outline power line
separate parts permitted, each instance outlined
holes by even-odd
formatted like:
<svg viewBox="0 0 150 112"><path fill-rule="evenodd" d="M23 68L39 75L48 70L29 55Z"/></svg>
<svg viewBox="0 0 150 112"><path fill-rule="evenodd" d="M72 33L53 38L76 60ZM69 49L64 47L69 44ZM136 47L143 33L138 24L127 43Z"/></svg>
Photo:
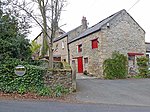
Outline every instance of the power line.
<svg viewBox="0 0 150 112"><path fill-rule="evenodd" d="M138 2L139 4L140 0L138 0L127 10L130 11Z"/></svg>

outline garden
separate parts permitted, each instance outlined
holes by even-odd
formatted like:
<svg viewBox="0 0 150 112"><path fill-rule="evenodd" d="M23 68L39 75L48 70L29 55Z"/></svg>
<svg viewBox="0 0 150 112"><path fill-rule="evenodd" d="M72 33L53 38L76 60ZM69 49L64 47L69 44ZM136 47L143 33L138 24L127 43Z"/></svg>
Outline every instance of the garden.
<svg viewBox="0 0 150 112"><path fill-rule="evenodd" d="M54 71L58 71L54 68L54 70L48 70L47 66L42 66L47 62L42 61L38 61L32 60L32 51L30 41L26 38L29 31L30 26L27 22L23 21L13 14L10 12L3 9L5 8L1 6L0 9L0 31L1 29L0 37L0 91L1 95L7 94L12 95L21 95L30 94L31 97L33 95L38 96L59 97L66 95L71 91L71 84L72 83L68 82L70 85L69 85L65 87L63 83L59 83L61 79L58 80L56 83L46 80L47 76L50 79L47 75L48 71L52 71L51 72L53 75ZM25 74L21 76L16 75L15 71L16 69L15 68L19 65L23 65L25 68ZM65 72L61 69L65 69L63 66L63 62L59 64L61 67L56 68L61 70L57 74L55 78L56 80L60 76L61 72ZM64 75L68 76L67 78L71 80L71 70L67 71L67 69L64 74ZM20 69L19 68L21 74L22 71L24 70ZM63 75L61 78L64 78ZM54 64L54 66L58 64ZM50 77L53 78L52 76Z"/></svg>

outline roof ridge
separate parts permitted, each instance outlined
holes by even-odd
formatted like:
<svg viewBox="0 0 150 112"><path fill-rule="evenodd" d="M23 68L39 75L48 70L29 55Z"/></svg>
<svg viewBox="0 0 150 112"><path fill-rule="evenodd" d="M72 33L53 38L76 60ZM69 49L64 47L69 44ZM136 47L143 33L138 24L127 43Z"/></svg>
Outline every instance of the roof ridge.
<svg viewBox="0 0 150 112"><path fill-rule="evenodd" d="M100 30L100 28L104 26L104 25L110 21L115 17L121 13L123 11L127 11L124 9L121 10L111 15L104 19L92 26L88 28L77 37L70 41L69 43L71 43L77 40L90 34L99 30Z"/></svg>
<svg viewBox="0 0 150 112"><path fill-rule="evenodd" d="M123 9L115 13L113 13L113 14L109 16L104 19L103 19L99 22L88 28L91 28L104 21L105 20L106 20L111 17L115 15L118 15L120 12L125 11L127 10Z"/></svg>

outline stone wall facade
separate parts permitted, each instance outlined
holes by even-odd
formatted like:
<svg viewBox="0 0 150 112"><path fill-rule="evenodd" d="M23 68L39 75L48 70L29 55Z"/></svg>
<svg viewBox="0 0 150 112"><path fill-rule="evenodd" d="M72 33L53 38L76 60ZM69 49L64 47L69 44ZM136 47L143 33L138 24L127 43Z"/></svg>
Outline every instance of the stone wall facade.
<svg viewBox="0 0 150 112"><path fill-rule="evenodd" d="M145 33L141 27L134 21L132 17L128 15L129 14L123 11L121 14L120 14L109 23L110 25L110 27L108 29L105 25L103 28L102 32L103 36L102 35L103 41L103 57L110 57L112 53L112 51L120 51L118 52L125 54L123 55L127 55L127 53L132 52L137 53L141 53L145 54L146 53L145 42Z"/></svg>
<svg viewBox="0 0 150 112"><path fill-rule="evenodd" d="M43 40L43 33L41 32L34 40L37 44L41 45L40 49L39 50L38 56L36 57L40 57L42 54ZM64 33L65 33L63 30L59 29L56 31L56 37L58 37ZM50 37L51 35L51 31L49 28L47 32ZM46 55L45 53L45 57L47 57L49 54L48 50ZM49 42L48 42L49 44L50 40L48 36L47 39Z"/></svg>
<svg viewBox="0 0 150 112"><path fill-rule="evenodd" d="M68 48L67 44L68 40L67 42L67 36L63 37L65 38L60 39L60 40L53 43L54 52L53 53L54 57L59 56L57 57L61 57L61 61L62 61L66 60L64 61L68 62Z"/></svg>
<svg viewBox="0 0 150 112"><path fill-rule="evenodd" d="M81 25L70 31L66 33L66 35L60 39L59 39L56 41L54 41L53 45L54 51L53 55L56 56L60 56L61 60L61 61L65 61L64 60L69 63L70 61L70 51L69 51L70 49L68 47L68 43L72 40L78 36L87 29L87 22L86 17L83 17L81 21ZM58 39L59 38L61 37L58 37Z"/></svg>
<svg viewBox="0 0 150 112"><path fill-rule="evenodd" d="M103 77L103 70L102 66L104 61L105 60L111 57L112 53L112 52L117 51L127 56L128 56L128 53L140 53L145 55L146 51L145 44L145 33L144 31L136 22L126 11L123 11L115 17L108 23L102 26L100 30L91 34L90 34L85 37L81 38L78 40L69 44L70 54L70 61L75 60L76 62L76 66L78 69L78 64L77 59L78 57L82 57L83 61L83 71L86 70L91 74L92 74L98 77ZM98 48L94 49L92 49L91 40L98 38ZM82 44L82 52L78 52L77 50L77 46L79 45ZM89 64L85 65L84 60L84 58L88 58L88 63Z"/></svg>
<svg viewBox="0 0 150 112"><path fill-rule="evenodd" d="M72 63L71 61L73 61L74 60L76 64L76 68L78 68L78 64L77 59L78 57L82 57L83 61L83 71L87 70L88 72L89 73L94 75L98 77L99 73L101 73L102 67L101 69L102 65L102 61L103 62L101 58L102 58L102 48L101 50L102 42L102 38L99 38L102 34L101 32L98 32L94 33L86 37L74 42L70 44L69 45L70 53L70 63ZM99 42L98 47L99 48L92 49L92 44L91 40L95 39L98 38L98 42ZM81 43L82 45L82 52L78 52L77 48ZM84 60L86 58L88 58L88 63L85 63Z"/></svg>
<svg viewBox="0 0 150 112"><path fill-rule="evenodd" d="M50 87L53 88L59 85L63 86L66 90L67 89L71 90L72 88L72 71L70 70L62 69L58 69L56 70L48 70L48 71L44 78L45 78L45 84Z"/></svg>

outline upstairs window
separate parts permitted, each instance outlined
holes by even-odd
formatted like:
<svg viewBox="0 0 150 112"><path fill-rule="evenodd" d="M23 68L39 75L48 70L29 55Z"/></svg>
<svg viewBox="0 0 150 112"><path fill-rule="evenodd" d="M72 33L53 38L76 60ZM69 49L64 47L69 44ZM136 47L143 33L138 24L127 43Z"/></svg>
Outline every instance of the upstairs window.
<svg viewBox="0 0 150 112"><path fill-rule="evenodd" d="M92 49L98 48L98 39L94 39L93 41L92 39Z"/></svg>
<svg viewBox="0 0 150 112"><path fill-rule="evenodd" d="M82 52L82 44L81 44L79 45L78 46L78 52Z"/></svg>

